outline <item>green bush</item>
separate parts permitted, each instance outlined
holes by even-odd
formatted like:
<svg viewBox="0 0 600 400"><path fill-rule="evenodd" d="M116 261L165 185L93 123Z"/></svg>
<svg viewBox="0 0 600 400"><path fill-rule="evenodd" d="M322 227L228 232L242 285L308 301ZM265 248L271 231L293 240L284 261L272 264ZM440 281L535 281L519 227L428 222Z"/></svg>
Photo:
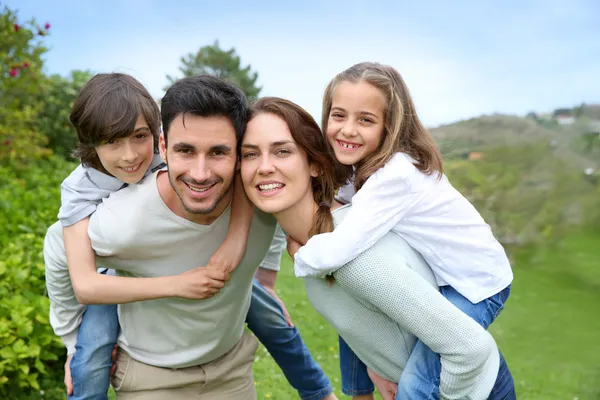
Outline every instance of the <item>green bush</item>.
<svg viewBox="0 0 600 400"><path fill-rule="evenodd" d="M46 295L44 276L43 240L47 227L55 221L60 199L60 183L75 165L57 157L51 158L18 173L6 167L0 167L0 224L3 228L0 239L0 333L0 399L64 399L62 380L65 350L59 338L54 335L48 321L49 301Z"/></svg>

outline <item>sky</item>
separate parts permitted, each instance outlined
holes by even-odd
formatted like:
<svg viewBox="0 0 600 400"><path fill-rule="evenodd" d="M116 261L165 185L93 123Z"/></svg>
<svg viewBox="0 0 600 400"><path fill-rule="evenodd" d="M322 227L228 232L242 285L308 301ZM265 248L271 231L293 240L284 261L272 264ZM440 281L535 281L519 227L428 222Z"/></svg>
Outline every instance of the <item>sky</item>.
<svg viewBox="0 0 600 400"><path fill-rule="evenodd" d="M179 76L180 58L218 40L223 49L235 48L244 65L249 64L259 75L260 95L286 97L305 108L319 121L323 89L337 73L358 62L375 61L390 65L399 71L409 87L419 115L427 126L435 126L484 114L499 113L523 115L530 111L544 112L585 103L600 103L600 0L507 0L500 2L469 0L454 1L356 0L255 1L65 0L0 0L0 5L17 10L20 21L35 18L38 23L51 23L50 34L44 42L50 49L45 57L46 72L67 75L72 69L88 69L94 72L125 72L137 77L155 98L160 98L167 83L166 75Z"/></svg>

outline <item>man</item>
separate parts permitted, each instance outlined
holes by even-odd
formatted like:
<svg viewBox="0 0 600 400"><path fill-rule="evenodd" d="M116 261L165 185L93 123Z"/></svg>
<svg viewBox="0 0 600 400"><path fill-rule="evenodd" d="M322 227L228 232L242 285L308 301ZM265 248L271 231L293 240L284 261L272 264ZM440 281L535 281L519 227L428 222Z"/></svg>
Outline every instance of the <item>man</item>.
<svg viewBox="0 0 600 400"><path fill-rule="evenodd" d="M101 265L116 268L122 276L145 277L184 274L202 274L204 270L193 268L205 263L227 233L232 183L237 161L237 144L243 133L247 116L246 100L240 90L213 77L185 78L173 86L162 101L162 114L164 135L161 139L161 154L169 166L169 171L151 175L143 182L115 193L100 206L90 222L89 234L97 254L104 257ZM120 398L186 398L203 394L207 398L251 398L255 396L252 379L251 367L256 341L243 331L254 272L267 251L273 235L274 221L270 216L256 213L251 229L246 255L225 286L213 299L197 301L169 298L121 305L119 311L121 329L118 368L113 382ZM264 285L262 298L273 301L266 292L274 293L270 285L274 284L274 273L262 270L258 275ZM325 397L328 393L321 393L317 398Z"/></svg>

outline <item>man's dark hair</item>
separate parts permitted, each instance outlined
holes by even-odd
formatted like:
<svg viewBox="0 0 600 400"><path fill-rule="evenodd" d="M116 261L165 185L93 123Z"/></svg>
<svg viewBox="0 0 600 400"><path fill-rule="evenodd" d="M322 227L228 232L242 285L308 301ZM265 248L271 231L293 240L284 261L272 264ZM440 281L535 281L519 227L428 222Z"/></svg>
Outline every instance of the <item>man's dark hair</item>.
<svg viewBox="0 0 600 400"><path fill-rule="evenodd" d="M107 74L97 74L82 87L74 103L70 116L70 120L76 130L78 138L78 144L73 154L80 159L83 165L98 169L102 168L95 148L103 142L129 136L134 130L138 116L143 115L154 138L155 152L158 152L158 138L160 131L160 112L156 102L142 84L130 75L119 73L111 73Z"/></svg>
<svg viewBox="0 0 600 400"><path fill-rule="evenodd" d="M235 129L238 147L241 143L246 127L249 111L248 101L243 91L235 85L210 75L199 75L183 78L174 83L167 91L161 101L161 112L163 132L165 143L168 143L168 133L172 122L180 115L189 114L202 117L221 116L228 118Z"/></svg>

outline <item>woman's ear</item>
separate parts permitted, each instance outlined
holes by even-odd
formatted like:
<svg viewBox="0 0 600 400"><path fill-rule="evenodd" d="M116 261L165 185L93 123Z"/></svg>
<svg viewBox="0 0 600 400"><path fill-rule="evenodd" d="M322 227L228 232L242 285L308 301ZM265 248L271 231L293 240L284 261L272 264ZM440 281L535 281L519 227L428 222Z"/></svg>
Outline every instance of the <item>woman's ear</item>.
<svg viewBox="0 0 600 400"><path fill-rule="evenodd" d="M310 173L311 177L315 178L322 174L320 170L316 165L312 164L310 164Z"/></svg>

